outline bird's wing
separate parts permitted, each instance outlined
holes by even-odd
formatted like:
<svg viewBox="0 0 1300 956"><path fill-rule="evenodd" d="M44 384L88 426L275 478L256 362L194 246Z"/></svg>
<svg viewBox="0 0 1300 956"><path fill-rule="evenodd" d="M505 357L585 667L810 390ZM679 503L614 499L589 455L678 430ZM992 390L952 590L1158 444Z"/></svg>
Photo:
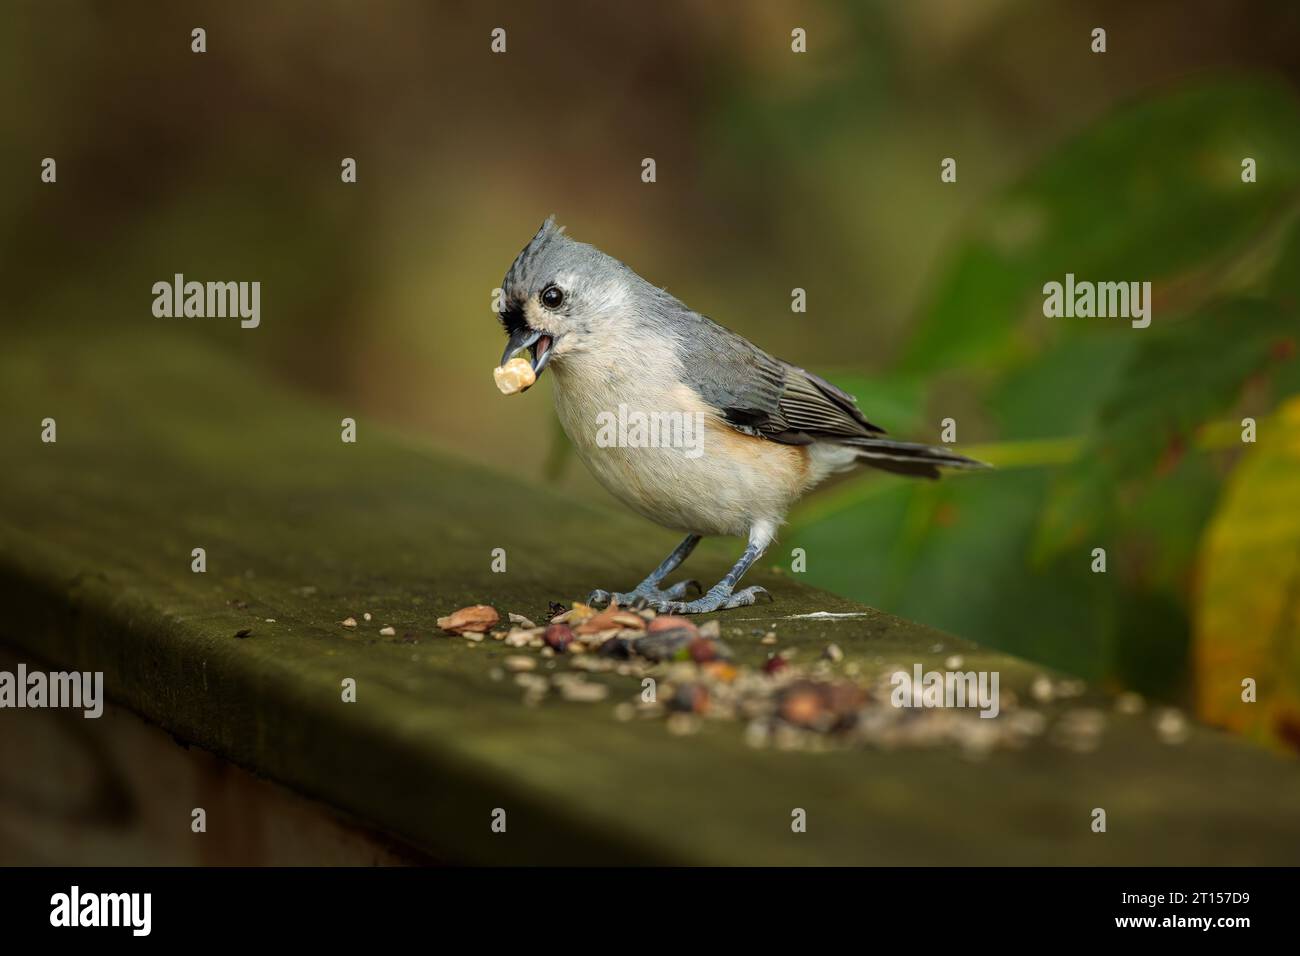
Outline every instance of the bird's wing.
<svg viewBox="0 0 1300 956"><path fill-rule="evenodd" d="M808 444L820 438L839 439L868 438L885 432L867 420L850 395L816 375L771 356L741 336L701 316L694 314L683 338L687 344L679 351L687 383L712 405L719 408L726 422L738 431L789 444Z"/></svg>

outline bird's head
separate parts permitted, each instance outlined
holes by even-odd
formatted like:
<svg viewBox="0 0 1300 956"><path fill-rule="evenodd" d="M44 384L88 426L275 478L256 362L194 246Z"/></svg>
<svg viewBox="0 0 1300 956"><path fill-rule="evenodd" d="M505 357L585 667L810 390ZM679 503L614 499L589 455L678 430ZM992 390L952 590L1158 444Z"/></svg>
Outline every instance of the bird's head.
<svg viewBox="0 0 1300 956"><path fill-rule="evenodd" d="M503 280L500 320L509 338L501 361L503 365L521 349L530 349L534 374L539 376L550 362L563 363L567 358L595 348L604 337L617 334L620 323L629 321L625 308L635 276L623 264L591 246L568 238L552 217L547 219L527 246L519 254Z"/></svg>

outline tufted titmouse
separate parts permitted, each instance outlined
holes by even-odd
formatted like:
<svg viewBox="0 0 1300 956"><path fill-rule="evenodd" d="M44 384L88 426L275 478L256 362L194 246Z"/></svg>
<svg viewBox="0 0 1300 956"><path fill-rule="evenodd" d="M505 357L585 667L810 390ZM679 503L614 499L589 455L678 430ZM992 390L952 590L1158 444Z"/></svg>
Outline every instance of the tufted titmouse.
<svg viewBox="0 0 1300 956"><path fill-rule="evenodd" d="M937 478L939 466L970 468L985 466L945 449L889 440L863 416L853 397L815 375L776 358L643 280L623 263L586 244L569 239L550 217L513 262L503 282L501 321L510 337L501 362L530 347L534 374L553 368L555 402L562 426L585 464L608 491L646 518L689 536L630 593L594 591L590 603L645 601L661 612L690 614L746 606L768 593L758 586L734 590L739 579L766 549L793 502L830 474L861 464L907 476ZM748 536L746 551L721 581L695 600L684 601L693 580L662 589L663 580L683 562L704 535Z"/></svg>

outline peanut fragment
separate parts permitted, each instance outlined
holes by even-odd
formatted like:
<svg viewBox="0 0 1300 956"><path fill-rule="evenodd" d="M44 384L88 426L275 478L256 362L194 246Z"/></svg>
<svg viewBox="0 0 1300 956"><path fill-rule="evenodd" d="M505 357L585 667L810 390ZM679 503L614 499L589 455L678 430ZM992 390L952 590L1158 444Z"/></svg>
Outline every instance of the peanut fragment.
<svg viewBox="0 0 1300 956"><path fill-rule="evenodd" d="M499 622L499 614L493 607L482 605L477 605L459 609L448 616L439 618L436 624L446 631L456 634L463 634L470 632L482 634L488 631Z"/></svg>
<svg viewBox="0 0 1300 956"><path fill-rule="evenodd" d="M621 609L614 605L595 614L573 628L575 634L582 635L599 633L604 630L624 628L638 630L644 630L646 626L645 620L635 613Z"/></svg>
<svg viewBox="0 0 1300 956"><path fill-rule="evenodd" d="M532 385L537 380L531 364L523 358L513 358L504 365L494 369L494 379L499 390L506 395L512 395Z"/></svg>

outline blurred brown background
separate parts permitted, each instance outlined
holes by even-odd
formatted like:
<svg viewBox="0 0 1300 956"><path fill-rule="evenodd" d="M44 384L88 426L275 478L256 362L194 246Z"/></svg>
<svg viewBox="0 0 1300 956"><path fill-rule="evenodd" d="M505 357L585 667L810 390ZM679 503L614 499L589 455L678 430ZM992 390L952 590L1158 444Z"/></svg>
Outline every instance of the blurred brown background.
<svg viewBox="0 0 1300 956"><path fill-rule="evenodd" d="M574 236L595 243L699 309L806 367L885 368L898 351L925 284L965 213L1020 174L1038 153L1122 99L1210 68L1248 64L1300 75L1299 10L1286 3L1046 3L951 0L899 3L377 3L14 4L3 15L3 221L8 323L75 323L100 336L140 322L177 335L176 327L151 317L149 285L180 270L201 279L261 279L264 321L256 332L204 321L188 327L363 416L409 427L470 456L537 473L548 448L553 414L541 388L524 401L501 401L490 381L501 338L490 311L490 293L540 221L553 212ZM1112 45L1101 66L1087 48L1088 30L1104 22ZM937 167L941 156L960 157L958 188L939 189ZM58 159L59 189L41 189L38 161ZM790 54L791 27L808 30L809 55ZM808 289L809 313L790 314L790 288ZM358 184L340 184L342 157L358 159ZM190 53L190 29L207 29L208 53ZM508 53L490 53L489 32L507 29ZM658 183L640 182L640 160L657 159ZM577 467L565 479L586 486Z"/></svg>

